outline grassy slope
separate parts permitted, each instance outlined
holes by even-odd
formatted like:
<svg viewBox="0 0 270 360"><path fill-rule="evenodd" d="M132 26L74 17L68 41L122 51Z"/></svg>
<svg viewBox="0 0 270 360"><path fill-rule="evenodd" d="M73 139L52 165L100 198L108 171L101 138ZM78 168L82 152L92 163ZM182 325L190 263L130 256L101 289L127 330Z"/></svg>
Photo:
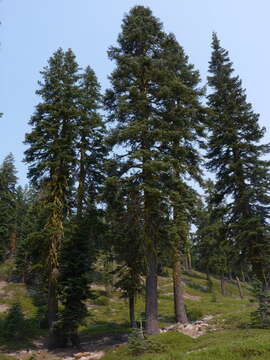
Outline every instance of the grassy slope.
<svg viewBox="0 0 270 360"><path fill-rule="evenodd" d="M219 330L204 335L197 339L193 339L184 335L172 332L158 335L153 337L153 341L159 344L164 344L165 348L161 353L139 355L134 358L138 360L148 360L152 359L159 360L191 360L196 359L209 360L270 359L269 330L249 329L248 324L250 322L249 313L254 309L254 305L250 302L247 288L244 289L246 299L240 300L236 286L231 284L226 285L229 295L225 297L220 295L218 280L214 280L214 289L217 301L213 301L213 296L206 291L206 282L204 274L193 271L185 274L183 278L185 282L184 290L191 298L185 300L189 313L195 318L202 317L209 314L214 315L213 322ZM98 338L106 336L123 334L128 332L128 319L127 304L125 299L120 299L120 292L113 292L110 299L104 297L105 293L101 287L95 290L97 298L89 301L88 305L90 313L84 326L80 329L82 337ZM160 277L159 282L159 318L161 327L173 323L173 309L172 282L170 277ZM9 284L0 295L2 303L10 304L15 301L21 301L24 311L28 317L34 316L36 309L23 284ZM133 358L128 349L126 345L111 350L105 355L104 360L124 360ZM136 307L137 315L144 310L143 299L138 299ZM0 360L7 360L0 356Z"/></svg>

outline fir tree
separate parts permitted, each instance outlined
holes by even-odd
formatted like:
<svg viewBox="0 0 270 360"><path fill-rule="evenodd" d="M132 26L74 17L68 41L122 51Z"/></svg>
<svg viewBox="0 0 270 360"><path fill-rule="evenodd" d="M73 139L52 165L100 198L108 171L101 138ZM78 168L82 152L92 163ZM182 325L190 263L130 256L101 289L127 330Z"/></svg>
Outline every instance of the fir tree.
<svg viewBox="0 0 270 360"><path fill-rule="evenodd" d="M70 227L64 243L61 259L61 273L59 285L60 297L62 302L65 306L64 310L61 315L60 326L63 330L62 340L64 344L70 339L74 345L79 346L78 328L87 314L87 310L85 301L89 295L89 281L88 276L95 258L96 252L96 245L100 236L101 225L100 214L103 211L97 210L98 196L104 177L104 173L103 164L106 157L107 150L103 140L105 129L102 119L98 111L100 107L100 99L101 101L100 88L97 79L93 70L88 66L84 72L80 77L78 85L78 96L77 101L78 115L76 119L76 125L77 135L76 139L77 151L76 177L78 182L78 186L76 190L76 214L68 226Z"/></svg>
<svg viewBox="0 0 270 360"><path fill-rule="evenodd" d="M199 166L201 159L198 150L199 139L203 132L202 122L205 112L205 110L200 103L200 98L203 94L203 90L198 87L200 80L198 71L194 70L194 66L188 62L188 58L185 54L183 49L177 42L174 36L171 34L166 36L163 42L163 50L162 57L167 69L167 74L163 81L165 80L166 93L161 93L162 109L162 116L166 125L163 129L159 148L163 159L170 167L167 173L168 181L167 188L173 215L173 219L171 223L171 239L170 243L172 250L174 282L174 299L176 322L187 322L187 317L185 311L181 286L181 271L184 254L188 240L188 234L190 218L190 213L192 210L192 205L196 197L194 192L186 183L186 176L201 183L201 171Z"/></svg>
<svg viewBox="0 0 270 360"><path fill-rule="evenodd" d="M120 145L127 151L120 157L129 161L128 170L124 177L127 181L136 179L139 188L143 195L143 231L146 260L146 324L148 334L158 332L157 317L157 275L159 239L162 231L160 219L164 216L164 203L167 195L165 178L170 173L180 170L182 175L192 173L192 177L197 171L196 163L197 154L193 143L196 139L197 128L200 116L198 108L200 92L196 88L199 81L198 73L187 62L187 58L175 40L173 36L167 36L162 29L162 24L154 17L149 9L142 6L135 6L123 20L122 31L118 39L119 47L112 47L109 51L109 57L116 62L116 68L111 75L112 89L107 91L105 99L106 109L110 111L110 120L118 122L112 132L110 139L112 144ZM180 168L177 159L179 155L182 162ZM181 70L184 75L181 79Z"/></svg>
<svg viewBox="0 0 270 360"><path fill-rule="evenodd" d="M268 237L269 197L269 162L262 159L263 155L267 154L270 149L269 145L259 144L266 130L258 125L259 115L253 112L251 104L247 102L245 91L242 87L239 77L233 75L233 67L226 50L222 48L216 34L213 34L212 46L213 50L209 68L210 75L207 80L212 92L208 95L208 104L211 111L208 122L210 133L208 144L208 168L216 173L216 202L219 203L226 198L230 209L230 224L231 236L234 240L232 244L236 245L235 251L243 259L247 259L252 265L254 274L259 281L264 281L264 274L268 266L266 253L269 253Z"/></svg>
<svg viewBox="0 0 270 360"><path fill-rule="evenodd" d="M43 82L39 82L40 88L36 93L42 97L43 102L38 104L30 122L33 130L26 135L25 143L29 146L25 153L25 160L29 165L28 175L34 185L38 186L42 183L45 188L44 196L48 212L47 222L44 230L48 240L47 247L46 260L48 275L48 317L51 339L51 346L57 345L54 333L54 324L57 315L58 303L57 287L59 275L59 255L64 233L64 221L70 210L70 203L74 178L74 171L76 164L76 153L74 147L74 143L77 137L76 120L78 113L77 101L78 97L78 67L73 52L69 50L65 52L59 48L49 60L48 64L42 72Z"/></svg>
<svg viewBox="0 0 270 360"><path fill-rule="evenodd" d="M125 157L134 161L129 165L130 171L126 174L127 180L131 176L138 179L143 194L143 220L144 224L143 233L147 267L146 288L146 322L147 332L150 334L158 332L157 315L157 254L158 230L157 203L161 193L156 180L162 164L158 161L158 152L153 148L156 142L155 134L158 130L158 117L155 103L159 87L157 80L162 72L162 68L160 60L161 42L164 37L161 23L153 17L150 9L139 6L133 8L123 21L122 32L118 38L119 47L111 47L109 51L110 60L115 60L117 65L110 78L112 85L112 89L107 91L105 101L106 109L111 112L110 121L118 120L118 124L114 130L110 142L123 146L126 150Z"/></svg>
<svg viewBox="0 0 270 360"><path fill-rule="evenodd" d="M227 208L224 203L216 205L214 200L216 195L214 183L210 180L205 182L204 190L205 188L204 205L202 203L198 204L196 219L195 224L197 228L195 238L197 257L196 267L207 274L207 278L210 285L210 274L214 274L220 277L222 295L225 295L224 277L228 272L228 266L229 260L233 254L231 254L232 250L229 236L228 235L227 212Z"/></svg>
<svg viewBox="0 0 270 360"><path fill-rule="evenodd" d="M16 171L14 163L14 158L12 154L9 154L4 160L0 168L0 259L3 260L10 254L14 243L16 240L16 184L17 182Z"/></svg>
<svg viewBox="0 0 270 360"><path fill-rule="evenodd" d="M142 197L140 192L134 184L126 184L119 179L119 172L117 177L109 177L105 183L103 196L104 200L107 205L106 211L107 233L108 244L113 247L116 261L118 265L114 272L117 277L116 287L121 289L123 293L123 297L128 298L129 304L130 326L133 328L137 327L135 315L135 301L138 294L142 292L143 286L142 277L145 273L144 268L142 238L143 231L142 222Z"/></svg>
<svg viewBox="0 0 270 360"><path fill-rule="evenodd" d="M83 215L83 211L87 206L88 202L92 203L92 207L97 201L97 196L100 191L100 187L104 180L104 161L108 151L103 140L105 135L105 127L101 116L99 110L101 107L101 101L100 86L93 70L88 66L80 77L78 102L79 114L77 121L78 136L76 141L78 150L78 175L77 204L77 212L79 217Z"/></svg>

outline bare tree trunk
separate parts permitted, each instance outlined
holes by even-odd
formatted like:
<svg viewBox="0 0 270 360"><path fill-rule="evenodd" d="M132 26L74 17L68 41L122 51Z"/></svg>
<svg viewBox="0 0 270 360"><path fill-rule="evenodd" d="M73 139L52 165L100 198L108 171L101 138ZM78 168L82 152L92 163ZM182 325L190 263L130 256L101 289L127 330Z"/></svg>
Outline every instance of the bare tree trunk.
<svg viewBox="0 0 270 360"><path fill-rule="evenodd" d="M243 299L244 298L243 293L242 287L240 281L238 277L236 277L237 285L239 292L240 298Z"/></svg>
<svg viewBox="0 0 270 360"><path fill-rule="evenodd" d="M221 293L223 296L226 296L225 282L224 278L224 274L222 274L220 279Z"/></svg>
<svg viewBox="0 0 270 360"><path fill-rule="evenodd" d="M181 281L181 263L180 254L176 252L173 257L173 276L174 298L175 319L177 323L187 323L188 321L185 309L183 293Z"/></svg>
<svg viewBox="0 0 270 360"><path fill-rule="evenodd" d="M146 329L147 335L151 335L159 333L158 322L157 316L158 318L157 285L157 265L156 250L152 248L150 251L151 253L148 254L148 262L147 267L146 286Z"/></svg>
<svg viewBox="0 0 270 360"><path fill-rule="evenodd" d="M137 328L137 326L135 316L135 299L134 295L130 295L129 298L129 309L130 323L130 327L133 328Z"/></svg>
<svg viewBox="0 0 270 360"><path fill-rule="evenodd" d="M244 273L242 268L241 272L242 276L242 282L246 282L245 274Z"/></svg>
<svg viewBox="0 0 270 360"><path fill-rule="evenodd" d="M187 257L188 255L188 269L191 270L192 270L192 258L190 253L189 251Z"/></svg>
<svg viewBox="0 0 270 360"><path fill-rule="evenodd" d="M213 292L213 282L210 275L208 270L207 269L206 278L207 282L208 292L211 293Z"/></svg>
<svg viewBox="0 0 270 360"><path fill-rule="evenodd" d="M184 265L183 263L184 267L183 265L184 269L184 270L188 270L189 268L188 262L188 258L186 255L183 260L184 260Z"/></svg>
<svg viewBox="0 0 270 360"><path fill-rule="evenodd" d="M14 256L15 256L16 252L16 245L17 239L17 235L15 231L12 231L11 235L10 236L11 255Z"/></svg>

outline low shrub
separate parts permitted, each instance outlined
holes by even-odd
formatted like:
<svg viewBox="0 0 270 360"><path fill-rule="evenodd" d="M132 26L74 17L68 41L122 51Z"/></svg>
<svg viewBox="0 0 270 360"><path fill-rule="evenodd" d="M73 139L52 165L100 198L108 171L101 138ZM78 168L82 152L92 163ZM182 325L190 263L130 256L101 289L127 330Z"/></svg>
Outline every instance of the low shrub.
<svg viewBox="0 0 270 360"><path fill-rule="evenodd" d="M165 345L162 344L154 341L149 337L145 337L140 329L132 329L130 336L129 334L128 343L128 351L133 355L139 355L145 353L161 353L165 351Z"/></svg>

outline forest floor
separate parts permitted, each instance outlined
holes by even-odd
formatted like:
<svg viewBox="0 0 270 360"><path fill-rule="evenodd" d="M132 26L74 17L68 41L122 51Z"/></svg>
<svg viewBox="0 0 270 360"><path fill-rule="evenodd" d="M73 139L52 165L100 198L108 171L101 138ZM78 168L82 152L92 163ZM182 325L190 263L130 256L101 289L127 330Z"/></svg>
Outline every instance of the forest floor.
<svg viewBox="0 0 270 360"><path fill-rule="evenodd" d="M191 325L185 326L175 326L173 314L173 297L172 280L170 275L159 277L159 325L161 329L161 334L151 337L151 347L145 352L134 355L127 343L129 330L128 325L128 305L126 300L121 298L121 293L114 290L108 298L103 284L94 284L93 288L94 296L87 304L89 311L89 315L84 326L79 329L82 342L82 351L73 348L59 349L53 352L48 351L44 345L46 330L37 331L28 340L12 342L0 338L0 360L11 360L15 358L23 360L55 360L60 359L71 360L75 359L86 360L94 359L113 360L126 360L130 359L143 360L228 360L253 359L270 360L270 353L269 330L250 328L250 313L256 309L247 285L243 282L244 299L240 298L236 283L227 281L226 286L227 296L221 296L220 291L220 285L218 279L213 279L213 285L214 295L208 292L205 274L194 271L186 271L183 277L183 286L185 294L185 301ZM3 275L7 270L0 267L0 318L5 316L12 303L20 301L26 318L32 318L36 316L37 308L34 303L33 296L26 288L24 284L8 282ZM136 313L138 317L143 313L144 309L143 299L138 298L136 306Z"/></svg>

